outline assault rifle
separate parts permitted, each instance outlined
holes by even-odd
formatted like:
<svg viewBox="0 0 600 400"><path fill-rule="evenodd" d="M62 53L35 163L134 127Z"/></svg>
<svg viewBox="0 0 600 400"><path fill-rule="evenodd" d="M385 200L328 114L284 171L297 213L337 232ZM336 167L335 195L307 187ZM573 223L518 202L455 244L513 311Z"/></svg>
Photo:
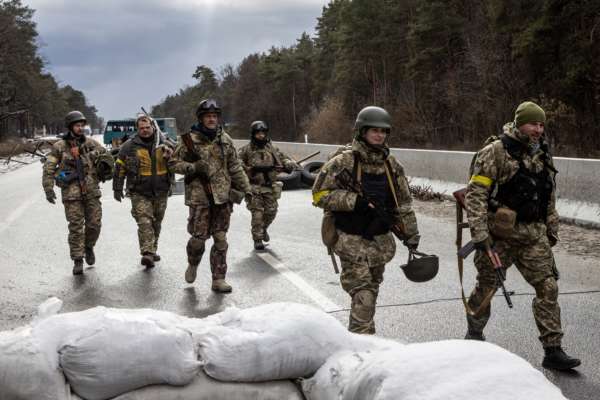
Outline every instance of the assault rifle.
<svg viewBox="0 0 600 400"><path fill-rule="evenodd" d="M383 221L391 223L393 217L389 210L377 200L370 196L363 190L362 186L353 176L351 172L345 169L338 173L335 178L337 186L342 189L351 191L358 194L372 205L372 209L377 217ZM391 224L390 230L398 239L403 241L407 239L406 231L403 223Z"/></svg>
<svg viewBox="0 0 600 400"><path fill-rule="evenodd" d="M471 239L465 246L462 246L462 229L468 228L469 224L463 221L463 212L466 208L465 202L466 188L453 192L456 201L457 219L457 237L456 241L458 261L459 275L461 286L463 303L467 312L472 315L480 315L490 302L494 292L492 291L482 302L478 310L472 310L469 306L465 297L462 284L463 272L463 260L467 258L476 248L474 243ZM501 290L509 308L514 308L510 296L515 293L512 291L507 291L504 282L506 278L505 272L506 268L502 264L498 254L489 244L486 244L485 252L492 264L496 275L496 281L497 285Z"/></svg>

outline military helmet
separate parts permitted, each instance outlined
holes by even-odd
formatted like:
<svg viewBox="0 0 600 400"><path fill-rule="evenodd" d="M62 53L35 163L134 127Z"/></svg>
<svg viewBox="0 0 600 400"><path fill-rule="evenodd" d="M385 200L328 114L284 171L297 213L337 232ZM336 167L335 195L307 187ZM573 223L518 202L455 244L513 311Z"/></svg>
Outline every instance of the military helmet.
<svg viewBox="0 0 600 400"><path fill-rule="evenodd" d="M75 110L68 113L65 117L65 124L66 128L70 128L72 124L76 123L77 122L82 122L87 123L87 121L83 113Z"/></svg>
<svg viewBox="0 0 600 400"><path fill-rule="evenodd" d="M221 115L221 109L216 101L217 100L212 99L208 98L210 99L205 99L199 102L197 107L196 110L196 115L199 119L203 115L207 113L215 113L219 115Z"/></svg>
<svg viewBox="0 0 600 400"><path fill-rule="evenodd" d="M95 163L96 171L99 179L103 182L112 179L115 164L114 159L112 155L108 153L104 153L99 155Z"/></svg>
<svg viewBox="0 0 600 400"><path fill-rule="evenodd" d="M428 255L414 250L410 250L407 264L401 265L401 268L408 280L415 282L425 282L431 280L437 275L439 268L439 260L437 256L433 255Z"/></svg>
<svg viewBox="0 0 600 400"><path fill-rule="evenodd" d="M388 112L384 109L380 107L374 106L369 106L362 109L358 114L355 123L354 128L357 135L360 135L364 129L371 127L384 128L389 131L392 127L391 122L391 118Z"/></svg>
<svg viewBox="0 0 600 400"><path fill-rule="evenodd" d="M254 133L259 131L268 132L269 129L267 124L263 121L257 120L259 121L256 121L252 122L250 127L251 129L251 133L254 134Z"/></svg>

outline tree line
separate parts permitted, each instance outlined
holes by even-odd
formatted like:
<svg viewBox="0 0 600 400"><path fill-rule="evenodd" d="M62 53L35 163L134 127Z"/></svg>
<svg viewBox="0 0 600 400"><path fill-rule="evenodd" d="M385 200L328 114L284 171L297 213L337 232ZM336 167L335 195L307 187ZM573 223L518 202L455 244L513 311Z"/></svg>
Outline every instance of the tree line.
<svg viewBox="0 0 600 400"><path fill-rule="evenodd" d="M222 101L230 131L236 136L246 137L251 120L264 119L270 124L276 140L303 141L306 134L311 142L342 143L350 140L353 120L357 112L366 105L380 105L392 114L395 128L390 138L391 146L439 149L476 150L489 135L500 133L503 124L511 120L517 104L525 100L535 100L547 110L547 134L556 155L600 158L600 0L539 0L331 0L317 19L314 38L304 32L290 47L274 47L265 52L249 54L237 66L227 65L215 72L205 65L199 65L194 73L195 83L166 98L152 109L154 113L178 118L179 129L187 130L193 122L193 108L201 98L212 96Z"/></svg>
<svg viewBox="0 0 600 400"><path fill-rule="evenodd" d="M102 124L95 107L87 102L84 93L68 85L61 86L53 76L45 69L46 63L39 54L38 35L35 22L33 20L34 10L22 4L21 0L0 0L0 140L12 135L31 136L44 125L50 135L64 131L64 117L67 112L76 109L83 112L92 128L99 128Z"/></svg>

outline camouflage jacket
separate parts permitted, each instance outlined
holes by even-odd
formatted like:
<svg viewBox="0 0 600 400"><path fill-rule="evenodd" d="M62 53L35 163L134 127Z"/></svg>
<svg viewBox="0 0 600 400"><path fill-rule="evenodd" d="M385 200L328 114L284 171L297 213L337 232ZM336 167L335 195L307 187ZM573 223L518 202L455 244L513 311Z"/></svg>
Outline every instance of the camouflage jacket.
<svg viewBox="0 0 600 400"><path fill-rule="evenodd" d="M352 173L354 166L354 153L356 153L363 172L371 174L385 174L385 157L382 152L376 152L369 149L362 142L355 140L352 145L352 150L343 152L326 163L322 168L316 179L312 190L313 196L313 204L327 211L353 211L356 203L357 193L339 188L336 182L336 175L345 169ZM391 173L394 185L392 189L397 199L398 205L394 211L395 224L399 223L404 226L407 239L404 244L418 243L419 235L415 213L411 206L412 201L406 177L403 168L393 155L388 155L387 159L391 168ZM391 237L391 233L387 234Z"/></svg>
<svg viewBox="0 0 600 400"><path fill-rule="evenodd" d="M170 169L175 173L186 175L185 194L185 204L189 206L209 206L211 196L215 204L224 204L230 201L230 192L232 188L248 194L251 190L248 178L243 169L232 140L228 134L221 130L217 134L214 140L210 140L204 135L192 129L190 134L194 145L195 154L199 157L199 161L195 161L195 156L187 148L181 139L168 163Z"/></svg>
<svg viewBox="0 0 600 400"><path fill-rule="evenodd" d="M68 133L67 136L53 145L51 151L46 157L46 161L43 168L42 183L44 191L49 191L53 189L55 183L61 188L62 200L65 201L100 197L99 179L97 175L95 166L98 155L108 152L98 141L81 135L81 139L76 139ZM66 184L62 183L61 179L56 179L60 173L77 174L76 161L71 150L71 146L76 146L79 153L83 168L85 194L82 195L81 187L78 178Z"/></svg>
<svg viewBox="0 0 600 400"><path fill-rule="evenodd" d="M155 149L154 140L146 143L140 136L136 135L124 143L120 149L115 164L115 169L113 179L113 190L122 192L125 180L127 180L127 192L151 197L156 196L164 196L170 191L172 174L170 174L167 165L167 161L164 157L164 146L168 146L163 137L160 138L159 146Z"/></svg>
<svg viewBox="0 0 600 400"><path fill-rule="evenodd" d="M290 171L297 166L293 160L269 142L262 149L251 142L239 149L239 156L250 182L252 186L252 191L256 193L272 191L272 185L276 180L278 172L275 170L281 168Z"/></svg>
<svg viewBox="0 0 600 400"><path fill-rule="evenodd" d="M494 229L494 213L489 210L489 201L496 187L509 181L519 170L519 161L510 155L500 140L496 140L479 151L476 156L470 181L465 199L467 214L473 241L484 241ZM512 234L508 239L517 243L531 243L536 241L544 234L551 235L558 239L559 217L555 205L555 185L550 196L546 221L526 223L518 222ZM525 168L533 172L541 172L545 167L544 161L545 153L539 149L532 154L524 153L522 159ZM513 123L509 123L504 126L504 133L512 138L523 142L527 140L513 125ZM552 165L552 158L548 155L550 165ZM551 176L555 175L551 171Z"/></svg>

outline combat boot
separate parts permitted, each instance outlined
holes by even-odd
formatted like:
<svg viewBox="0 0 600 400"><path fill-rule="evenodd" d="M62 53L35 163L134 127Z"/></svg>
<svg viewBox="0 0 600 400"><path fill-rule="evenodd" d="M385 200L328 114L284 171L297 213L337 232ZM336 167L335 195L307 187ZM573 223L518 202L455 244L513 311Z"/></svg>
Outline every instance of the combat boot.
<svg viewBox="0 0 600 400"><path fill-rule="evenodd" d="M567 355L564 351L560 346L553 346L544 348L545 354L542 364L543 367L548 369L563 370L567 370L578 367L581 363L580 359L573 358Z"/></svg>
<svg viewBox="0 0 600 400"><path fill-rule="evenodd" d="M145 266L148 269L150 269L154 267L155 265L154 261L154 257L152 253L144 253L144 254L141 259L141 264Z"/></svg>
<svg viewBox="0 0 600 400"><path fill-rule="evenodd" d="M187 269L185 272L185 278L186 282L191 284L192 283L195 281L197 273L197 270L198 266L191 265L189 264Z"/></svg>
<svg viewBox="0 0 600 400"><path fill-rule="evenodd" d="M160 261L161 259L160 255L156 254L153 254L153 260L156 262Z"/></svg>
<svg viewBox="0 0 600 400"><path fill-rule="evenodd" d="M468 330L466 334L464 339L467 340L473 340L482 341L486 341L485 334L484 336L483 332L477 332L469 330Z"/></svg>
<svg viewBox="0 0 600 400"><path fill-rule="evenodd" d="M73 275L79 275L83 274L83 259L82 259L78 258L80 259L75 259L74 262L73 270L72 271Z"/></svg>
<svg viewBox="0 0 600 400"><path fill-rule="evenodd" d="M232 286L228 284L225 280L226 279L213 279L211 289L216 292L223 293L228 293L232 292Z"/></svg>
<svg viewBox="0 0 600 400"><path fill-rule="evenodd" d="M269 236L266 227L263 231L263 241L268 243L270 241L270 237Z"/></svg>
<svg viewBox="0 0 600 400"><path fill-rule="evenodd" d="M264 245L262 240L255 240L254 243L254 249L257 250L263 250L265 249L265 245Z"/></svg>
<svg viewBox="0 0 600 400"><path fill-rule="evenodd" d="M95 263L95 254L92 247L86 247L85 250L85 260L88 265L94 265Z"/></svg>

